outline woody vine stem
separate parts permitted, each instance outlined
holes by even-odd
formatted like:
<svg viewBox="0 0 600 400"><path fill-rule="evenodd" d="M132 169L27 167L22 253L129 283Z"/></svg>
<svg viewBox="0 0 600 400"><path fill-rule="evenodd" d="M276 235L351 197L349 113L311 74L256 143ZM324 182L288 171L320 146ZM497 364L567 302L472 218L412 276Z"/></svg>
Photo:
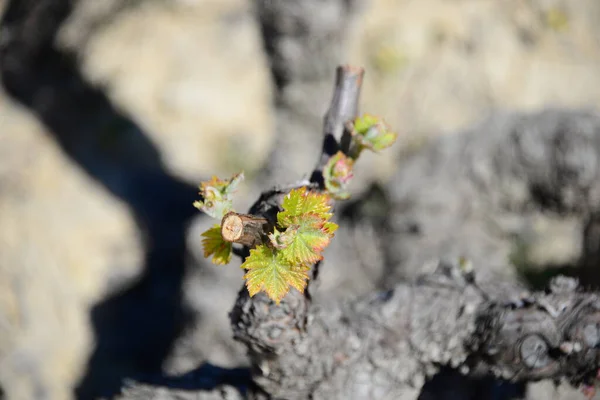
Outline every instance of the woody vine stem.
<svg viewBox="0 0 600 400"><path fill-rule="evenodd" d="M555 278L545 293L529 293L509 284L501 297L488 297L486 288L476 282L472 271L459 262L455 265L440 264L437 272L414 283L400 283L391 291L378 293L347 306L313 307L306 291L311 272L322 258L322 252L332 238L338 225L330 221L334 200L348 198L347 189L356 159L365 148L378 151L390 145L396 138L380 119L369 115L358 117L357 107L363 73L362 68L338 67L333 98L324 122L322 151L311 178L264 192L246 215L233 211L232 194L243 177L241 173L228 180L213 179L201 185L202 200L195 205L220 222L203 234L205 254L218 264L226 264L231 259L234 244L242 246L246 284L240 291L230 316L234 337L248 348L256 396L261 393L273 398L300 399L328 399L381 398L383 392L396 399L411 388L420 388L424 380L446 366L471 376L493 375L511 381L532 381L544 379L564 379L573 385L584 387L590 396L597 381L600 359L600 298L596 293L583 293L574 279Z"/></svg>
<svg viewBox="0 0 600 400"><path fill-rule="evenodd" d="M265 210L243 214L233 211L233 193L243 177L242 172L227 180L215 178L200 185L200 194L203 199L195 203L195 207L222 221L203 234L205 257L211 257L216 264L225 264L229 262L233 250L232 243L242 244L247 253L241 268L246 269L246 286L251 296L263 291L278 304L292 287L304 293L310 277L311 266L323 259L322 252L329 244L339 226L331 221L333 201L349 198L348 186L353 176L354 164L363 150L380 151L392 145L397 137L380 118L369 115L357 116L358 102L364 71L360 68L346 66L337 69L336 88L330 108L325 118L323 147L321 156L308 182L302 182L286 190L279 190L272 193L285 196Z"/></svg>

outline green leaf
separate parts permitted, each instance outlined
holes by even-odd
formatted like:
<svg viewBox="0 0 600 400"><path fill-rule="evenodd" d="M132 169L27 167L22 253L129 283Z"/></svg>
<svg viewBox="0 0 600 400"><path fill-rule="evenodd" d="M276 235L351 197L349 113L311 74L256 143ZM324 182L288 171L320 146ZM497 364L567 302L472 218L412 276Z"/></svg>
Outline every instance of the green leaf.
<svg viewBox="0 0 600 400"><path fill-rule="evenodd" d="M295 288L303 293L309 279L308 272L311 268L305 264L295 265L291 264L282 257L280 252L276 252L265 245L260 245L254 249L250 250L250 254L241 267L248 270L244 277L250 296L254 296L257 293L263 291L274 301L278 304L281 300L289 291L290 286Z"/></svg>
<svg viewBox="0 0 600 400"><path fill-rule="evenodd" d="M365 114L359 117L354 120L354 129L357 134L364 135L371 127L375 125L379 122L379 118L369 114Z"/></svg>
<svg viewBox="0 0 600 400"><path fill-rule="evenodd" d="M309 213L316 215L324 220L328 219L333 215L329 212L331 208L329 195L312 191L308 191L306 187L301 188L292 190L283 200L282 205L283 211L277 214L277 220L279 225L284 228L297 223L299 217Z"/></svg>
<svg viewBox="0 0 600 400"><path fill-rule="evenodd" d="M353 176L353 166L354 160L340 151L333 155L329 160L325 166L323 172L324 181L326 189L335 199L347 199L351 195L346 191L349 183Z"/></svg>
<svg viewBox="0 0 600 400"><path fill-rule="evenodd" d="M200 188L200 194L203 198L203 201L198 201L194 202L194 206L214 218L222 219L224 215L233 209L232 199L232 195L236 190L239 184L244 178L243 172L233 176L233 177L228 180L220 180L214 175L210 181L202 182Z"/></svg>
<svg viewBox="0 0 600 400"><path fill-rule="evenodd" d="M323 231L327 233L330 237L331 239L334 235L334 233L338 228L339 227L336 223L328 221L323 224Z"/></svg>
<svg viewBox="0 0 600 400"><path fill-rule="evenodd" d="M276 249L280 250L283 258L293 264L311 264L323 259L321 253L329 244L337 227L335 223L328 221L333 215L329 212L331 208L329 195L308 190L305 186L291 191L284 199L282 203L283 210L277 214L278 225L286 230L284 232L276 231L271 236L271 242Z"/></svg>
<svg viewBox="0 0 600 400"><path fill-rule="evenodd" d="M375 151L379 151L392 145L397 140L397 134L389 131L387 124L383 120L371 115L366 114L354 120L354 125L353 136L360 149L366 148Z"/></svg>
<svg viewBox="0 0 600 400"><path fill-rule="evenodd" d="M231 260L232 254L232 244L223 240L221 233L221 229L220 225L216 225L201 234L204 238L202 241L204 252L204 257L209 258L212 254L212 261L214 264L221 265L227 264Z"/></svg>
<svg viewBox="0 0 600 400"><path fill-rule="evenodd" d="M306 214L298 219L298 224L287 229L294 229L295 233L292 238L289 245L281 250L283 257L291 263L299 264L304 263L312 264L323 259L323 257L321 253L329 244L337 228L337 224L325 221L316 214Z"/></svg>

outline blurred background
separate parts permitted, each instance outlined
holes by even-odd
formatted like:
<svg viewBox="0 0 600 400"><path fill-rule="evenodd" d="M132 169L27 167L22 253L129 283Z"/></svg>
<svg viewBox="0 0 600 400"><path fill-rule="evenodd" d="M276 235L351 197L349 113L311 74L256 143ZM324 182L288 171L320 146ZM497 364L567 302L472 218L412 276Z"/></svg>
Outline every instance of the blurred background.
<svg viewBox="0 0 600 400"><path fill-rule="evenodd" d="M262 190L307 176L316 161L321 144L321 121L331 97L335 67L342 62L365 67L361 110L382 116L401 137L393 149L360 159L352 187L353 199L340 207L341 228L328 252L315 298L322 303L354 297L416 275L430 259L466 255L497 275L538 287L550 271L572 272L596 264L598 229L589 207L556 210L507 192L509 206L461 189L461 154L450 137L473 137L491 155L498 154L491 145L507 132L528 132L543 120L544 131L581 133L585 138L578 155L599 149L600 124L594 111L600 104L600 1L587 0L0 0L0 395L10 399L93 399L118 395L124 380L225 367L244 380L247 363L243 348L232 340L228 314L243 282L238 260L226 267L214 266L203 259L200 233L214 222L192 208L200 181L245 170L247 180L239 192L236 209L245 211ZM530 398L570 396L568 389L539 386L528 391ZM481 212L464 214L457 207L473 201ZM586 166L597 176L596 151ZM458 235L478 250L453 241Z"/></svg>

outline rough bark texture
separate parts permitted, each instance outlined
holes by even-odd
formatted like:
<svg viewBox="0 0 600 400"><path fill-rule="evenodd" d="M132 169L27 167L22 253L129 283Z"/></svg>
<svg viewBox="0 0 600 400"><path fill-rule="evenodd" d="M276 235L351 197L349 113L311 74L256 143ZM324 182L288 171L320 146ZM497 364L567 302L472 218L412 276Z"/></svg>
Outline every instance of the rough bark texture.
<svg viewBox="0 0 600 400"><path fill-rule="evenodd" d="M496 376L518 381L529 381L564 377L574 384L589 382L596 377L599 306L597 294L576 293L576 282L568 278L558 278L553 281L548 294L521 295L517 292L486 301L482 289L464 279L456 266L443 266L439 272L414 284L399 285L391 291L378 293L360 301L325 310L313 310L297 306L304 301L299 295L286 299L282 309L276 308L264 296L251 304L241 296L231 318L237 322L236 335L243 335L255 364L254 381L275 398L298 399L310 398L325 399L396 399L405 396L414 397L426 379L438 371L440 366L452 367L479 377L491 372Z"/></svg>
<svg viewBox="0 0 600 400"><path fill-rule="evenodd" d="M392 399L416 397L426 380L445 367L478 378L493 376L516 382L522 382L564 378L573 385L590 384L597 377L599 355L596 348L600 340L600 299L595 293L579 293L577 281L562 277L554 279L546 292L528 293L517 284L487 279L477 283L471 266L457 258L455 263L439 262L435 274L423 276L415 282L396 285L389 291L378 292L361 300L324 307L311 305L310 295L292 291L277 306L262 293L250 298L245 288L241 288L231 316L234 337L247 346L252 366L252 396L291 399ZM579 144L581 132L590 140L597 140L597 131L584 124L578 129L563 128L556 135L556 124L545 126L542 114L540 128L528 137L526 129L510 137L510 143L520 143L524 140L549 142L557 148L550 159L541 157L545 172L536 185L523 189L527 193L546 193L543 199L553 199L548 206L572 212L592 210L596 192L577 185L591 185L593 173L580 178L577 165L589 165L589 159L569 156L573 140ZM520 168L536 161L534 155L516 157L503 146L488 156L493 160L512 160L510 172L528 182L536 177L536 168ZM250 212L267 218L277 211L284 189L264 193ZM433 397L444 385L421 391L421 398ZM354 103L335 95L330 109L336 109L336 102ZM330 135L326 123L325 140L339 141L341 136ZM473 398L475 392L466 390L462 397ZM339 69L338 74L349 74L349 69ZM590 146L574 147L584 152ZM146 389L133 387L131 393ZM344 79L337 79L337 90Z"/></svg>
<svg viewBox="0 0 600 400"><path fill-rule="evenodd" d="M276 398L299 399L311 398L328 399L399 398L407 394L413 396L423 383L426 375L436 371L435 363L460 365L468 355L463 344L475 327L473 315L480 298L475 290L451 286L403 285L392 291L379 293L356 303L337 306L326 310L309 308L304 297L297 293L287 297L281 308L275 307L263 295L249 302L243 291L232 314L235 336L248 345L254 368L254 380L265 391Z"/></svg>
<svg viewBox="0 0 600 400"><path fill-rule="evenodd" d="M600 203L600 119L597 113L584 111L547 110L533 114L499 113L458 135L441 138L405 160L388 186L391 217L386 220L386 256L388 268L384 275L392 284L400 279L413 279L432 258L455 259L461 256L469 258L481 274L494 273L515 281L515 268L505 268L509 262L522 268L518 271L526 275L542 274L549 266L566 267L579 264L579 252L552 260L553 248L571 238L560 238L557 244L551 230L557 232L568 224L579 230L581 237L595 236L592 222ZM544 230L544 226L550 226L546 239L541 241L542 260L537 262L530 257L534 246L528 238ZM589 265L598 249L593 237L585 240L581 253ZM586 284L598 283L597 276L589 275Z"/></svg>
<svg viewBox="0 0 600 400"><path fill-rule="evenodd" d="M266 296L258 295L249 301L246 290L242 290L232 316L236 336L246 343L254 363L253 380L258 386L250 393L260 398L263 390L274 398L295 399L384 399L415 398L425 380L444 367L450 367L477 378L492 372L495 376L521 381L565 378L574 385L589 382L596 377L599 353L596 347L599 342L600 299L596 294L578 292L576 280L568 278L557 278L551 282L548 292L528 294L519 292L519 288L507 285L503 296L485 301L487 288L478 286L456 266L440 265L436 273L425 277L412 284L402 284L389 291L377 293L355 302L336 305L328 309L310 308L304 296L296 292L287 296L280 306L275 306ZM127 390L124 399L152 398L183 399L192 394L137 384ZM231 389L222 389L220 398L236 398ZM206 392L204 398L217 398L215 393Z"/></svg>

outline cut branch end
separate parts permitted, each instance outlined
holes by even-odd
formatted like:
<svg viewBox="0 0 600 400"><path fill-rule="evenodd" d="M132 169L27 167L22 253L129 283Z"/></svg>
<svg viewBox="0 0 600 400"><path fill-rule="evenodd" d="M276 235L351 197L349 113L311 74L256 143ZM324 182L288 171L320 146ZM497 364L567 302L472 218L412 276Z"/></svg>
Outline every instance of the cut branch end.
<svg viewBox="0 0 600 400"><path fill-rule="evenodd" d="M223 218L221 224L221 235L226 242L238 243L248 247L253 248L262 243L264 238L270 232L268 219L246 214L240 214L233 212L228 212Z"/></svg>

